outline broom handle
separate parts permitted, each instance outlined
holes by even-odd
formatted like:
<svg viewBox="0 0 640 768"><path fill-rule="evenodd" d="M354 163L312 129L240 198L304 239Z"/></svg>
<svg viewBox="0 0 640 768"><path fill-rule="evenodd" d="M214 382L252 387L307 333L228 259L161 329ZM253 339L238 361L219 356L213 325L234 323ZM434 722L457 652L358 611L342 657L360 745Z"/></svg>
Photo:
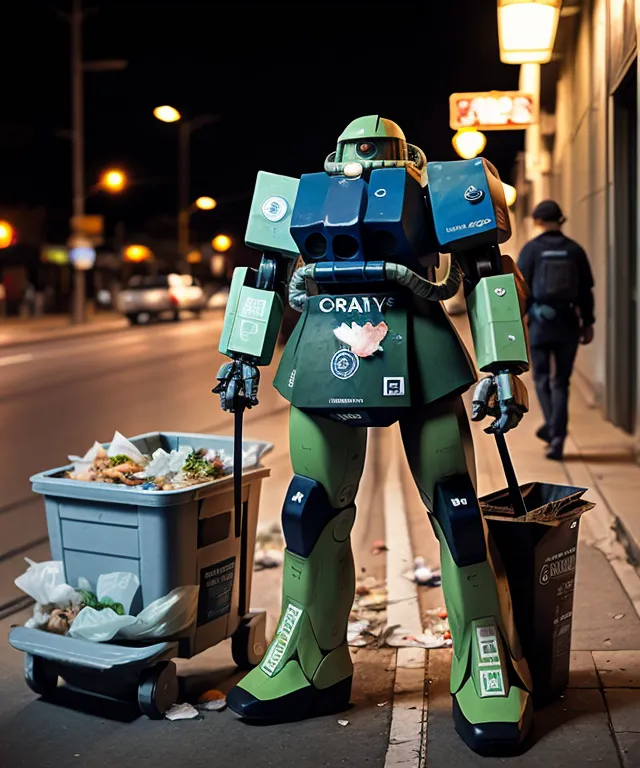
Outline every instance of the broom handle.
<svg viewBox="0 0 640 768"><path fill-rule="evenodd" d="M504 434L495 433L495 438L507 482L510 499L516 517L524 516L527 510L524 501L517 479Z"/></svg>

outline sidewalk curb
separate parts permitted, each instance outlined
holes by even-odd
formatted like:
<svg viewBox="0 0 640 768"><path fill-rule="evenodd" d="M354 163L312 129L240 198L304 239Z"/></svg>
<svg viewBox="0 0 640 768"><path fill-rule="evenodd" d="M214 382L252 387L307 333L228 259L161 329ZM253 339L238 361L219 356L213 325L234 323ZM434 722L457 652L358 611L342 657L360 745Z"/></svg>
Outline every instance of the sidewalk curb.
<svg viewBox="0 0 640 768"><path fill-rule="evenodd" d="M75 331L52 332L51 335L42 335L33 337L19 338L8 341L0 341L0 350L48 342L57 342L94 335L116 330L125 330L129 327L126 321L118 321L114 320L89 324L86 328L82 328Z"/></svg>
<svg viewBox="0 0 640 768"><path fill-rule="evenodd" d="M400 462L402 454L399 443L399 433L396 426L392 434L391 458L383 489L384 503L385 541L387 548L386 570L388 590L387 626L400 625L412 634L421 634L422 626L416 585L402 575L413 566L413 556L402 482ZM395 659L395 676L388 749L385 758L384 768L419 768L423 763L424 732L426 725L425 679L427 653L425 648L397 648Z"/></svg>

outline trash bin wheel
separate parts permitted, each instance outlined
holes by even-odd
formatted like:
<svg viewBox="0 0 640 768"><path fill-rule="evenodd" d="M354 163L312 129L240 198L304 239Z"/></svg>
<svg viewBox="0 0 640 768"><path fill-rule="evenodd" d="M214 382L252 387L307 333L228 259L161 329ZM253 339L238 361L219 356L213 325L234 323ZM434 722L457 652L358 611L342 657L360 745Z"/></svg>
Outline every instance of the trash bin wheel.
<svg viewBox="0 0 640 768"><path fill-rule="evenodd" d="M57 688L58 680L58 675L48 668L46 660L41 657L27 653L25 657L24 670L25 681L31 690L43 697L49 698L54 694Z"/></svg>
<svg viewBox="0 0 640 768"><path fill-rule="evenodd" d="M243 617L232 637L232 657L237 666L243 670L251 669L259 664L263 657L267 647L266 636L266 612L252 612Z"/></svg>
<svg viewBox="0 0 640 768"><path fill-rule="evenodd" d="M143 714L152 719L162 719L166 711L176 703L179 693L179 687L175 664L171 661L164 661L144 670L140 677L138 688L138 705Z"/></svg>

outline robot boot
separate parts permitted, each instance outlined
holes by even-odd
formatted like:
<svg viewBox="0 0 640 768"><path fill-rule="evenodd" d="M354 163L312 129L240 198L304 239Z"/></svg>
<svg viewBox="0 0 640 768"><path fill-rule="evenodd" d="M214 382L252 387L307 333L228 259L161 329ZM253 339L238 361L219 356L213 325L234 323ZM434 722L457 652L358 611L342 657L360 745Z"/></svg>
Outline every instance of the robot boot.
<svg viewBox="0 0 640 768"><path fill-rule="evenodd" d="M227 696L228 707L245 719L275 722L285 722L341 710L347 707L351 691L353 667L346 639L348 618L353 603L355 577L350 535L355 518L355 506L336 511L330 507L324 489L317 482L296 475L288 489L283 516L283 524L287 545L284 562L282 612L275 636L259 666L252 670Z"/></svg>
<svg viewBox="0 0 640 768"><path fill-rule="evenodd" d="M515 629L509 621L510 609L508 586L496 573L489 560L486 533L473 486L468 476L460 476L436 485L432 521L441 549L442 582L453 643L453 651L450 688L453 699L453 714L456 730L470 748L482 755L507 755L520 752L532 725L531 683L528 667L523 657Z"/></svg>

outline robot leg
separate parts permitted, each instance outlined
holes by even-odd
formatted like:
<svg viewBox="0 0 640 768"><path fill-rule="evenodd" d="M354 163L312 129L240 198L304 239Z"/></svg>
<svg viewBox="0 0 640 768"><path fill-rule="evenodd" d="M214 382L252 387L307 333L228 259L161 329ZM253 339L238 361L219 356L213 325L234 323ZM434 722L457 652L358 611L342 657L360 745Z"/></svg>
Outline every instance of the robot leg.
<svg viewBox="0 0 640 768"><path fill-rule="evenodd" d="M532 724L531 680L513 622L508 584L496 564L486 526L482 516L471 476L473 461L468 424L460 400L441 404L401 426L410 465L423 498L431 512L430 518L440 545L443 588L449 619L453 648L450 688L453 699L453 713L456 730L470 748L482 755L511 754L520 750Z"/></svg>
<svg viewBox="0 0 640 768"><path fill-rule="evenodd" d="M366 429L349 427L291 409L291 458L295 475L286 493L282 518L286 544L283 577L282 613L276 633L260 665L251 671L228 695L227 702L230 708L245 719L284 722L343 709L349 704L353 669L346 637L347 624L354 597L355 577L350 535L355 518L354 500L363 468L366 444Z"/></svg>

